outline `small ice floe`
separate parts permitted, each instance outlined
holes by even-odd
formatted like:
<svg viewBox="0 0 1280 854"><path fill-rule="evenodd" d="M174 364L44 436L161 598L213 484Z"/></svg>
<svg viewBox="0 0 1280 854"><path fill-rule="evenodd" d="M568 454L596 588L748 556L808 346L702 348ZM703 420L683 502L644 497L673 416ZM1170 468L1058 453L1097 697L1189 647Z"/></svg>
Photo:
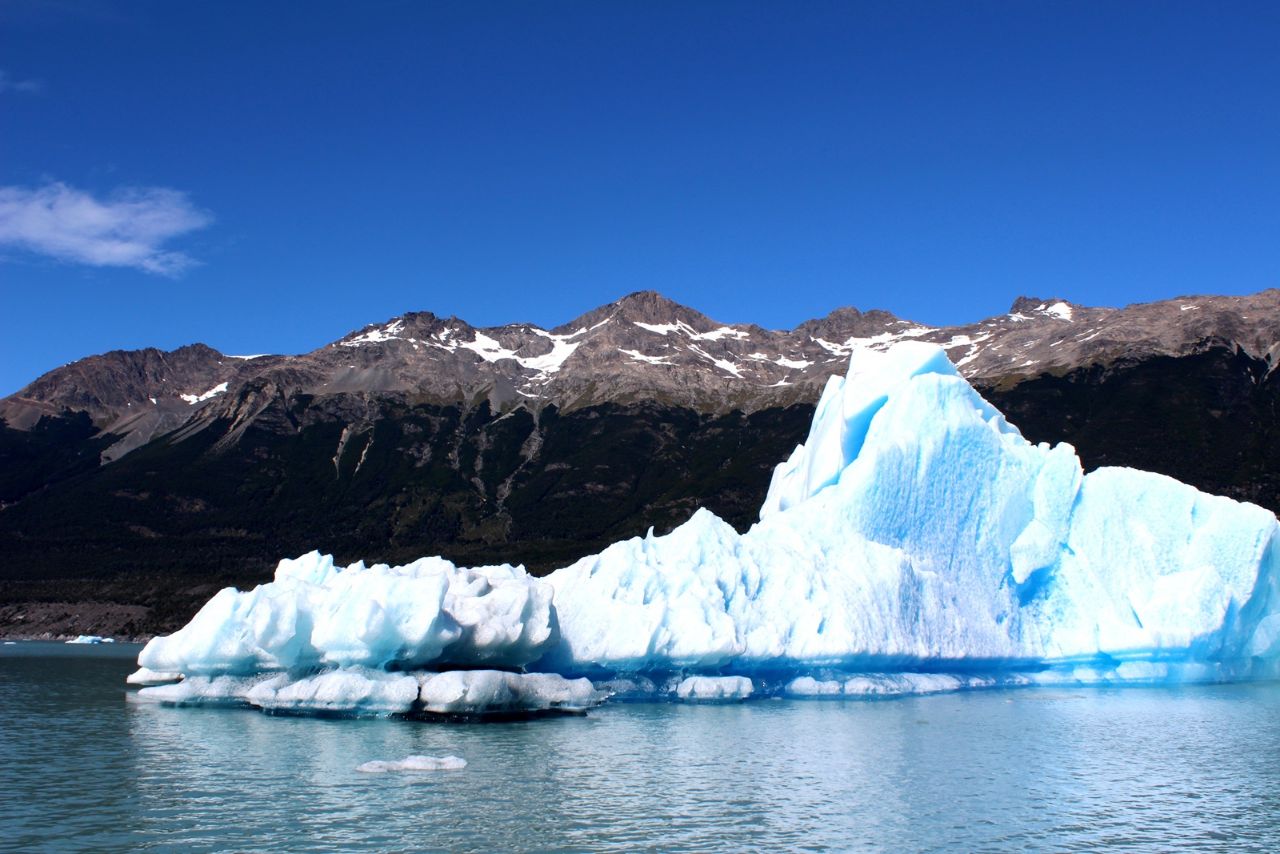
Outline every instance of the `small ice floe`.
<svg viewBox="0 0 1280 854"><path fill-rule="evenodd" d="M178 672L155 671L142 667L127 677L126 683L130 685L136 685L145 687L163 685L179 682L184 676Z"/></svg>
<svg viewBox="0 0 1280 854"><path fill-rule="evenodd" d="M399 760L377 760L369 761L357 766L356 771L366 773L409 772L444 771L459 770L466 768L467 764L466 760L456 756L435 757L419 755L411 755Z"/></svg>
<svg viewBox="0 0 1280 854"><path fill-rule="evenodd" d="M259 674L252 676L239 676L225 675L213 677L189 676L176 683L142 687L134 696L140 700L175 706L224 705L250 705L249 696L254 689L264 685L269 688L281 685L287 681L285 674Z"/></svg>
<svg viewBox="0 0 1280 854"><path fill-rule="evenodd" d="M607 699L608 693L596 690L587 678L571 680L552 673L531 673L521 674L490 670L473 670L421 675L420 699L422 711L429 714L476 716L511 715L531 715L553 713L583 713Z"/></svg>
<svg viewBox="0 0 1280 854"><path fill-rule="evenodd" d="M3 645L16 645L16 641L5 641L4 640Z"/></svg>
<svg viewBox="0 0 1280 854"><path fill-rule="evenodd" d="M116 639L112 638L94 635L80 635L75 638L64 642L70 644L93 644L114 643Z"/></svg>
<svg viewBox="0 0 1280 854"><path fill-rule="evenodd" d="M676 695L680 700L702 702L734 701L747 699L753 692L752 680L744 676L691 676L682 680L676 687Z"/></svg>

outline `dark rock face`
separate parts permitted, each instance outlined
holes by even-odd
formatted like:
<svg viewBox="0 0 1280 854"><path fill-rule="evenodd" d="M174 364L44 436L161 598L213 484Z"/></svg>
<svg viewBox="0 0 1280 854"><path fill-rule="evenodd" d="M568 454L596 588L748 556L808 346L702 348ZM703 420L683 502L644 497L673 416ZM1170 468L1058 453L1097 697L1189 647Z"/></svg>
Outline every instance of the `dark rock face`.
<svg viewBox="0 0 1280 854"><path fill-rule="evenodd" d="M1126 466L1166 474L1209 492L1259 504L1280 513L1280 379L1267 360L1255 358L1236 348L1216 347L1182 357L1160 356L1105 366L1084 366L1060 376L1042 375L1003 389L978 387L1030 440L1054 442L1065 441L1075 446L1087 470L1103 466Z"/></svg>
<svg viewBox="0 0 1280 854"><path fill-rule="evenodd" d="M1008 314L964 326L931 328L880 312L843 308L787 331L722 324L650 291L632 294L549 331L525 323L480 329L456 319L415 312L359 330L317 350L296 356L229 357L200 344L166 353L152 349L92 356L50 372L0 404L0 417L16 429L30 429L44 416L85 411L98 428L117 437L103 455L115 460L159 435L182 427L188 434L225 418L241 427L259 417L273 397L350 395L401 396L424 402L471 405L486 399L495 411L553 406L563 411L606 403L655 402L705 412L753 411L815 401L828 376L844 370L850 353L859 348L882 349L910 339L940 343L968 378L1007 385L1047 373L1059 375L1083 366L1198 353L1214 347L1238 347L1255 358L1271 360L1280 337L1280 290L1243 297L1190 297L1117 309L1081 307L1058 300L1019 299Z"/></svg>
<svg viewBox="0 0 1280 854"><path fill-rule="evenodd" d="M0 406L0 631L37 634L98 619L97 630L133 636L175 628L221 585L250 585L268 578L277 559L317 548L341 560L402 562L435 553L462 563L522 562L539 574L652 527L662 534L705 505L741 530L753 522L774 466L804 437L825 377L844 370L850 351L910 338L939 341L970 378L1031 440L1074 443L1086 466L1127 465L1165 473L1208 490L1280 509L1280 452L1275 452L1280 388L1270 369L1280 330L1280 291L1241 298L1199 297L1120 309L1088 309L1055 300L1020 299L1009 314L965 327L929 329L881 313L843 309L787 332L723 325L650 292L632 295L548 332L524 325L478 330L456 319L416 313L365 329L303 357L232 358L197 344L171 353L149 350L92 357L49 373Z"/></svg>
<svg viewBox="0 0 1280 854"><path fill-rule="evenodd" d="M281 433L265 417L223 446L235 423L223 420L188 438L166 436L106 466L79 473L25 498L0 515L0 602L62 600L67 584L84 588L86 578L110 586L125 602L158 601L165 609L128 628L130 634L173 628L216 589L227 584L250 585L267 579L278 558L318 548L346 560L405 562L426 554L441 554L466 565L521 560L534 572L544 572L652 526L664 533L704 504L741 528L753 521L773 466L803 437L813 410L807 406L718 415L648 403L604 404L563 413L554 407L495 414L484 401L475 408L379 400L379 417L351 426L351 412L365 413L371 401L338 397L281 402L301 425L297 433Z"/></svg>

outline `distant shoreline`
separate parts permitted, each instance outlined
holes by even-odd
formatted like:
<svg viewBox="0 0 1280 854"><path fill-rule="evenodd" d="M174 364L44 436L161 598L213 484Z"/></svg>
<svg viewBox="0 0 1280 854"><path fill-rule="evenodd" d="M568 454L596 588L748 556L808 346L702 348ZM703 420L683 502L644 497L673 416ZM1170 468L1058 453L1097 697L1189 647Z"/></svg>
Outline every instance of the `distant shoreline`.
<svg viewBox="0 0 1280 854"><path fill-rule="evenodd" d="M11 633L7 632L0 633L0 643L11 642L32 642L32 641L65 643L75 639L83 634L97 634L102 637L109 638L116 644L146 644L152 636L115 636L107 634L88 632L77 634L55 634L46 632L41 634L23 633Z"/></svg>

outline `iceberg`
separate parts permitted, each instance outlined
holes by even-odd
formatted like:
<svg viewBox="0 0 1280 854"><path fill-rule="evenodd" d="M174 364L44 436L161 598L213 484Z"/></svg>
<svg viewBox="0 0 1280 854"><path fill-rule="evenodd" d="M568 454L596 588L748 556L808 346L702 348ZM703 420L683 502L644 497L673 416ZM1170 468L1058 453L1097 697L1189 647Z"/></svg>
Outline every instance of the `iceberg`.
<svg viewBox="0 0 1280 854"><path fill-rule="evenodd" d="M891 672L1003 673L1089 666L1116 682L1273 676L1278 652L1276 518L1263 508L1201 493L1168 477L1121 468L1103 468L1086 475L1070 445L1031 444L965 381L937 346L907 341L885 352L855 352L848 375L828 382L806 441L775 470L759 522L743 535L703 509L667 536L634 538L549 575L562 639L539 664L566 673L692 668L707 672L780 673L800 677L831 668L854 676ZM1124 662L1160 662L1160 669L1122 668Z"/></svg>
<svg viewBox="0 0 1280 854"><path fill-rule="evenodd" d="M460 568L438 557L401 567L334 567L332 558L314 553L280 563L274 581L247 592L222 590L179 632L146 645L138 664L156 672L187 674L179 684L142 689L176 696L193 680L213 696L272 672L288 683L256 682L241 692L295 709L331 710L345 691L359 708L401 708L414 680L414 709L503 709L522 705L508 676L469 676L479 668L588 678L618 697L729 701L758 696L867 697L1026 684L1171 682L1274 678L1280 658L1280 607L1276 516L1260 507L1210 495L1163 476L1120 467L1085 473L1070 445L1031 444L963 379L938 346L910 340L883 352L856 351L846 376L829 380L806 439L774 472L758 523L743 535L705 509L668 534L624 540L537 580L515 566ZM555 699L569 709L597 701L586 681Z"/></svg>
<svg viewBox="0 0 1280 854"><path fill-rule="evenodd" d="M94 635L80 635L75 638L64 641L67 644L84 644L93 645L114 643L116 639L112 638Z"/></svg>

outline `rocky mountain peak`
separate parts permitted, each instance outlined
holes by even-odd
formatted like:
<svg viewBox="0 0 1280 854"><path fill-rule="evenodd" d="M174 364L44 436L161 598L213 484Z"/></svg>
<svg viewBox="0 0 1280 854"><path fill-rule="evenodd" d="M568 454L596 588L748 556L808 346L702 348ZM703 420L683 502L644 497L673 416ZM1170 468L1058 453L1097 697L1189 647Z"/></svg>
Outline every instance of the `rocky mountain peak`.
<svg viewBox="0 0 1280 854"><path fill-rule="evenodd" d="M199 343L168 352L151 348L92 356L50 372L0 404L0 418L25 430L43 416L70 410L88 412L97 426L120 433L154 435L183 425L244 418L244 398L262 379L281 396L392 395L449 404L487 399L494 409L557 407L562 410L608 402L658 400L709 413L755 410L815 399L829 376L845 369L851 354L861 349L885 349L904 339L939 343L966 376L999 382L1155 355L1185 355L1225 341L1256 355L1271 355L1280 345L1280 290L1243 297L1188 297L1115 309L1082 307L1062 300L1019 297L1011 312L972 324L934 329L881 311L841 308L789 331L773 331L747 324L723 324L652 291L638 290L550 331L526 323L480 328L420 310L364 327L312 352L291 356L231 357ZM266 407L268 397L254 393L253 399Z"/></svg>
<svg viewBox="0 0 1280 854"><path fill-rule="evenodd" d="M645 290L631 293L613 302L592 310L552 330L558 334L568 334L581 330L591 330L610 320L651 325L650 326L684 323L699 331L705 331L717 325L709 318L697 311L674 301L653 290Z"/></svg>
<svg viewBox="0 0 1280 854"><path fill-rule="evenodd" d="M1042 315L1053 317L1063 320L1072 320L1074 310L1081 307L1060 298L1055 297L1047 299L1028 296L1019 296L1011 306L1009 315L1015 318Z"/></svg>

